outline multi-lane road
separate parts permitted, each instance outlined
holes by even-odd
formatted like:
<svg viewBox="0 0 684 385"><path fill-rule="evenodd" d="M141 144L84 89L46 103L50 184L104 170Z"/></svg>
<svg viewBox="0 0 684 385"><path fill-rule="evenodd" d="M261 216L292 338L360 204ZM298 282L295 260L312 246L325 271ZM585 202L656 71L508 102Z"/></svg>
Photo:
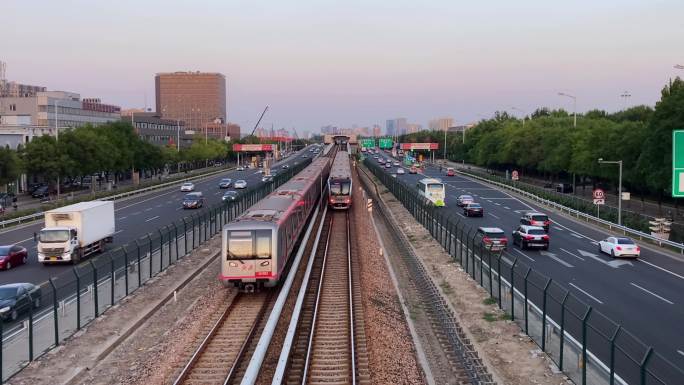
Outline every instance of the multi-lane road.
<svg viewBox="0 0 684 385"><path fill-rule="evenodd" d="M634 260L614 259L598 252L598 242L612 234L564 215L549 212L542 207L499 190L485 183L460 175L447 177L445 172L433 167L428 167L421 173L413 175L407 173L396 177L407 181L414 188L418 180L425 177L439 177L446 185L446 207L442 209L450 216L474 228L482 226L502 228L508 235L510 245L503 256L511 260L517 258L571 291L575 296L619 324L678 367L684 369L684 338L682 331L684 324L684 258L648 245L641 245L641 258ZM521 212L538 211L548 213L553 223L550 229L550 247L548 252L536 250L523 250L511 244L511 233L520 223ZM456 203L457 197L463 194L472 195L477 202L483 205L485 214L483 218L465 218ZM398 167L392 167L384 172L395 172ZM382 154L387 160L392 158L387 154Z"/></svg>
<svg viewBox="0 0 684 385"><path fill-rule="evenodd" d="M125 244L173 222L189 215L192 210L182 210L182 199L186 193L180 191L180 182L178 186L160 190L130 199L115 202L116 231L113 244L107 247L111 248ZM29 249L29 259L27 265L21 265L7 271L0 271L0 284L19 282L41 283L58 274L68 269L72 269L72 264L53 265L45 266L37 262L36 244L32 235L43 227L43 222L39 221L28 225L19 227L0 233L0 245L9 244L19 244ZM260 174L254 169L247 169L243 171L227 171L202 180L195 182L196 190L203 192L205 199L205 208L220 202L222 195L226 190L218 189L218 180L228 177L234 180L245 179L249 188L262 183ZM307 148L274 165L273 170L280 173L284 164L291 166L300 159L302 153L311 154Z"/></svg>

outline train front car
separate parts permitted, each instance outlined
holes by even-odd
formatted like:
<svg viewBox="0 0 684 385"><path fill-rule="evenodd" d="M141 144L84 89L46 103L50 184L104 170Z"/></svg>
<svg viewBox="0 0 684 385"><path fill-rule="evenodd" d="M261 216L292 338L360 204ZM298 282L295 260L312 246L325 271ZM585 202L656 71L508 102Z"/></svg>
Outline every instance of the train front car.
<svg viewBox="0 0 684 385"><path fill-rule="evenodd" d="M329 172L330 158L319 158L289 181L248 209L236 219L222 228L222 269L219 278L225 287L235 286L249 293L264 287L274 287L279 283L297 242L303 232L310 213L314 211Z"/></svg>
<svg viewBox="0 0 684 385"><path fill-rule="evenodd" d="M352 178L349 160L349 153L345 151L339 151L336 155L330 171L330 176L328 180L328 203L330 208L344 210L349 208L352 203Z"/></svg>

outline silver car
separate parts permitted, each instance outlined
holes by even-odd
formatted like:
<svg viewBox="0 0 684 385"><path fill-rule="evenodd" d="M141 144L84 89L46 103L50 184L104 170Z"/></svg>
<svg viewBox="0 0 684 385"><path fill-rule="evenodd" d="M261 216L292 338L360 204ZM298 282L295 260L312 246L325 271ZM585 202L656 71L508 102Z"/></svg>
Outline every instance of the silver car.
<svg viewBox="0 0 684 385"><path fill-rule="evenodd" d="M244 180L237 180L236 182L235 180L234 187L236 189L243 189L247 187L247 182Z"/></svg>

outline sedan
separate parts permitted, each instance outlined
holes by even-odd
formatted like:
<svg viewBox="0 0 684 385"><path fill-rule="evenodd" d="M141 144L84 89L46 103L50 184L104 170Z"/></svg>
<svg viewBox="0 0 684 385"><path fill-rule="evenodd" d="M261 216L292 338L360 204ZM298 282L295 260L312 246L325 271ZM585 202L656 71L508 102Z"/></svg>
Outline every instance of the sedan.
<svg viewBox="0 0 684 385"><path fill-rule="evenodd" d="M640 248L632 239L624 237L609 237L599 242L598 248L600 252L610 254L612 258L619 257L629 257L638 258L640 255Z"/></svg>
<svg viewBox="0 0 684 385"><path fill-rule="evenodd" d="M463 213L466 217L475 216L483 217L484 215L484 211L482 206L478 203L469 203L464 206L463 211L464 209Z"/></svg>
<svg viewBox="0 0 684 385"><path fill-rule="evenodd" d="M264 175L261 180L263 181L261 182L268 183L273 182L273 176L271 175Z"/></svg>
<svg viewBox="0 0 684 385"><path fill-rule="evenodd" d="M289 165L286 164L282 166L282 169L289 169Z"/></svg>
<svg viewBox="0 0 684 385"><path fill-rule="evenodd" d="M230 187L232 183L232 179L228 178L224 178L222 179L221 179L218 185L220 189L225 189Z"/></svg>
<svg viewBox="0 0 684 385"><path fill-rule="evenodd" d="M389 169L390 167L391 169L392 165L388 160L385 164L385 168Z"/></svg>
<svg viewBox="0 0 684 385"><path fill-rule="evenodd" d="M235 169L238 171L244 171L245 169L245 167L241 165L240 165Z"/></svg>
<svg viewBox="0 0 684 385"><path fill-rule="evenodd" d="M15 266L27 263L27 252L26 248L16 245L8 245L6 246L0 246L0 269L8 270Z"/></svg>
<svg viewBox="0 0 684 385"><path fill-rule="evenodd" d="M247 187L247 182L244 180L237 180L234 184L234 188L237 189L243 189Z"/></svg>
<svg viewBox="0 0 684 385"><path fill-rule="evenodd" d="M474 199L472 196L468 195L460 195L457 199L457 205L461 207L463 207L470 203L474 203Z"/></svg>
<svg viewBox="0 0 684 385"><path fill-rule="evenodd" d="M49 187L47 186L40 186L34 190L32 194L31 194L33 198L44 198L49 196Z"/></svg>
<svg viewBox="0 0 684 385"><path fill-rule="evenodd" d="M446 175L449 176L455 176L455 170L452 168L447 168L447 170Z"/></svg>
<svg viewBox="0 0 684 385"><path fill-rule="evenodd" d="M0 316L5 320L9 320L16 321L20 313L30 310L31 307L36 308L40 307L41 299L41 291L40 287L30 283L15 283L0 286Z"/></svg>
<svg viewBox="0 0 684 385"><path fill-rule="evenodd" d="M400 164L398 161L394 161L393 164L393 166L397 167L401 165Z"/></svg>
<svg viewBox="0 0 684 385"><path fill-rule="evenodd" d="M404 175L405 174L405 170L404 169L400 167L400 168L397 169L396 174L400 175Z"/></svg>
<svg viewBox="0 0 684 385"><path fill-rule="evenodd" d="M229 201L233 201L237 199L238 195L239 194L235 191L231 191L233 190L223 193L225 194L222 197L222 201L224 202Z"/></svg>
<svg viewBox="0 0 684 385"><path fill-rule="evenodd" d="M189 192L194 191L195 187L195 185L191 182L186 182L181 185L180 191L183 192Z"/></svg>
<svg viewBox="0 0 684 385"><path fill-rule="evenodd" d="M532 247L538 247L544 250L548 250L549 246L549 237L543 227L533 226L521 225L512 234L514 244L519 244L520 248L524 250L524 249Z"/></svg>

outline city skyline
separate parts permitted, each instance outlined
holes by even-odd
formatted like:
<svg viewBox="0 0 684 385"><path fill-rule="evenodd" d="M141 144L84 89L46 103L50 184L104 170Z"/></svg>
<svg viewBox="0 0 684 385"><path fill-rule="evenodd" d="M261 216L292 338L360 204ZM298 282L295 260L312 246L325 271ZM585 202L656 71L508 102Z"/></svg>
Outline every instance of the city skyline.
<svg viewBox="0 0 684 385"><path fill-rule="evenodd" d="M472 122L504 109L517 116L543 106L572 110L572 101L557 95L560 91L577 95L577 111L597 108L614 111L629 105L654 104L668 80L683 72L672 67L683 60L675 48L684 33L678 17L684 10L682 2L607 1L597 4L586 1L561 5L529 0L513 4L502 1L466 5L437 1L416 6L408 2L372 2L341 4L306 2L291 4L205 1L196 6L176 1L125 2L106 12L94 4L80 0L66 5L38 1L43 10L37 14L27 4L6 3L0 32L7 36L20 29L25 36L5 42L1 59L8 63L7 78L21 83L42 85L51 90L71 90L86 95L97 95L123 108L155 106L153 75L159 72L192 71L225 73L228 90L228 121L236 122L246 130L252 129L265 105L271 106L261 125L312 130L327 124L372 126L394 116L411 116L412 121L426 122L437 116L455 116L459 122ZM421 28L385 27L389 21L394 25L421 25ZM28 30L20 23L30 17L35 21ZM148 14L165 23L150 26ZM34 60L36 51L51 61ZM97 30L98 34L80 34L82 30ZM170 24L181 26L175 29L161 28ZM117 20L126 19L125 31ZM631 24L636 28L614 28ZM621 97L628 90L629 98Z"/></svg>

